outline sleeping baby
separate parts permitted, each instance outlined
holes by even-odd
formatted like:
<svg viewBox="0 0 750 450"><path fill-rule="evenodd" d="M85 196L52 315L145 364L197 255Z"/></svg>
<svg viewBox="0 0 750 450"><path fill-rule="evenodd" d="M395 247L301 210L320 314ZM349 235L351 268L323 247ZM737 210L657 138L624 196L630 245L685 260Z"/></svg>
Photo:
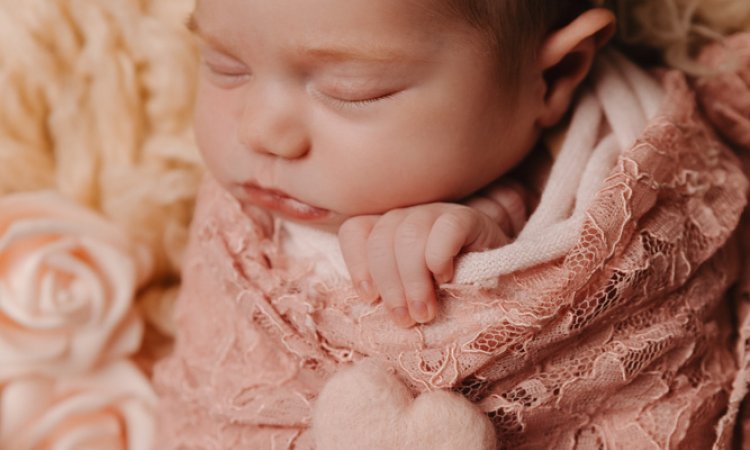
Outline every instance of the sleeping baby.
<svg viewBox="0 0 750 450"><path fill-rule="evenodd" d="M176 351L158 366L156 376L162 399L159 449L423 449L576 448L699 448L729 442L737 413L732 385L744 365L735 353L727 290L740 274L740 258L732 239L746 202L747 180L736 153L750 148L750 88L736 80L750 80L750 37L739 34L703 57L715 65L728 58L732 69L693 81L678 71L647 71L613 49L601 49L615 31L615 14L585 0L279 0L199 0L188 24L198 38L202 60L195 121L196 138L209 172L198 201L177 309Z"/></svg>

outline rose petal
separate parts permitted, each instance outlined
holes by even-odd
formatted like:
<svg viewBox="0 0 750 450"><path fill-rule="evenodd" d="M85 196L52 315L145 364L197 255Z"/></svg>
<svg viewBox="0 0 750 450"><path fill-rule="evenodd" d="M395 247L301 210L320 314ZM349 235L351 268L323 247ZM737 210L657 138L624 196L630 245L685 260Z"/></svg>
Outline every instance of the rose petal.
<svg viewBox="0 0 750 450"><path fill-rule="evenodd" d="M31 377L10 382L0 390L0 448L19 450L74 450L100 448L131 450L141 450L151 448L154 432L154 413L156 405L156 397L147 378L129 361L122 360L111 364L80 378L58 379L50 377Z"/></svg>
<svg viewBox="0 0 750 450"><path fill-rule="evenodd" d="M31 192L0 197L0 325L0 381L28 374L80 374L103 362L115 360L138 351L144 323L134 312L134 294L152 268L147 255L117 226L91 211L53 192Z"/></svg>

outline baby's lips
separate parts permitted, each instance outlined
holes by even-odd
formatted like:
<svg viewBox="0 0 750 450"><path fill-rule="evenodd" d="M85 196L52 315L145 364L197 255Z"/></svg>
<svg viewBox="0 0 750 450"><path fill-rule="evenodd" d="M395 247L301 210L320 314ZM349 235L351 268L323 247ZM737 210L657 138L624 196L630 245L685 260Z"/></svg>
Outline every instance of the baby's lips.
<svg viewBox="0 0 750 450"><path fill-rule="evenodd" d="M325 209L310 205L290 196L283 192L273 189L262 188L251 183L247 183L240 186L240 200L249 202L255 205L265 209L278 212L294 220L309 221L315 221L329 216L331 212Z"/></svg>

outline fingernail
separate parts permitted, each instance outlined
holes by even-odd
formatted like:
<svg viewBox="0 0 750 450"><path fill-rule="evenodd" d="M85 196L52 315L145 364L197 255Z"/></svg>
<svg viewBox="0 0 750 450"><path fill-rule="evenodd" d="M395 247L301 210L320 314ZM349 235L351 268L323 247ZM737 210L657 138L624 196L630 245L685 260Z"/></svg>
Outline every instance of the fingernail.
<svg viewBox="0 0 750 450"><path fill-rule="evenodd" d="M407 327L411 326L413 322L406 307L396 307L391 312L397 324L403 327Z"/></svg>
<svg viewBox="0 0 750 450"><path fill-rule="evenodd" d="M427 305L423 302L418 301L411 303L411 309L414 314L414 318L417 322L422 323L428 322L430 318L429 315L429 311Z"/></svg>
<svg viewBox="0 0 750 450"><path fill-rule="evenodd" d="M360 297L367 301L375 301L377 298L377 294L374 289L372 283L367 280L365 280L358 283L357 286L358 293Z"/></svg>
<svg viewBox="0 0 750 450"><path fill-rule="evenodd" d="M448 273L443 273L436 277L436 280L438 284L443 284L448 283L451 279L451 275Z"/></svg>

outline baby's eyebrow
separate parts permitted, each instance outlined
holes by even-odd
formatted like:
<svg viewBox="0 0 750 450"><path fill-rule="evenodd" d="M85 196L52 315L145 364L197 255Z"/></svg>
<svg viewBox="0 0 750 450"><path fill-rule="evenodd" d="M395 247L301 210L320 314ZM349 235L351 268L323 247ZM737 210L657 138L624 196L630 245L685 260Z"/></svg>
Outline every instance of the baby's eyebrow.
<svg viewBox="0 0 750 450"><path fill-rule="evenodd" d="M399 49L379 46L363 45L349 45L333 44L335 45L309 46L301 46L296 49L297 55L303 58L326 62L356 61L371 62L389 62L412 61L416 58L412 55Z"/></svg>
<svg viewBox="0 0 750 450"><path fill-rule="evenodd" d="M185 19L185 25L188 30L199 37L207 41L212 44L218 43L217 39L216 39L201 26L194 13L192 13Z"/></svg>
<svg viewBox="0 0 750 450"><path fill-rule="evenodd" d="M195 14L191 12L185 21L185 25L188 30L210 45L212 47L222 51L226 51L225 47L220 41L210 34L205 31L203 27L201 27L199 22L196 18Z"/></svg>
<svg viewBox="0 0 750 450"><path fill-rule="evenodd" d="M185 25L188 30L194 33L199 34L201 33L200 28L196 19L194 13L190 13L186 19L185 21Z"/></svg>
<svg viewBox="0 0 750 450"><path fill-rule="evenodd" d="M369 44L348 44L334 43L330 44L322 43L322 45L300 45L294 49L297 56L304 59L326 62L358 61L369 62L390 62L415 61L421 59L400 49ZM194 13L192 13L185 19L185 25L187 29L214 47L220 49L224 47L214 38L202 28Z"/></svg>

